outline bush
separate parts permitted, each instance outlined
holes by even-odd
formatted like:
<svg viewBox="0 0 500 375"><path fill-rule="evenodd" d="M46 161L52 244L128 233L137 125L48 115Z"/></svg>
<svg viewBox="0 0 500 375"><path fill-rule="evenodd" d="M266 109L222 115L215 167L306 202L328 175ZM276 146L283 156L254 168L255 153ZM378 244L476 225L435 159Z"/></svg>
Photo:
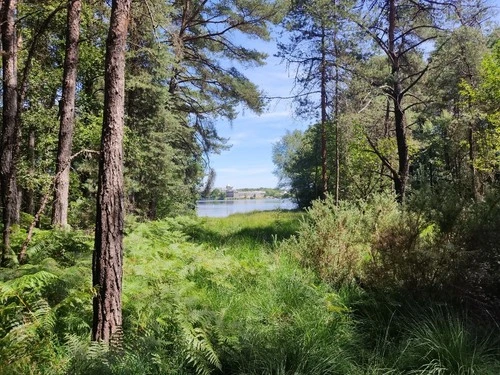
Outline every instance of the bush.
<svg viewBox="0 0 500 375"><path fill-rule="evenodd" d="M323 201L315 201L312 206L307 212L307 218L303 220L297 235L282 243L281 248L284 252L289 252L300 261L302 265L315 271L319 277L333 285L349 284L364 279L367 264L375 259L374 249L372 244L382 230L386 228L399 217L400 213L393 197L389 195L378 195L370 202L360 200L353 203L343 201L337 207L332 196Z"/></svg>
<svg viewBox="0 0 500 375"><path fill-rule="evenodd" d="M314 203L296 236L282 243L281 250L292 253L302 265L315 271L321 279L333 285L339 286L357 283L372 290L397 291L419 295L424 295L428 292L441 290L452 282L457 274L464 270L460 269L462 256L452 234L442 232L438 226L423 215L398 205L392 195L374 195L370 201L342 202L337 206L331 197Z"/></svg>

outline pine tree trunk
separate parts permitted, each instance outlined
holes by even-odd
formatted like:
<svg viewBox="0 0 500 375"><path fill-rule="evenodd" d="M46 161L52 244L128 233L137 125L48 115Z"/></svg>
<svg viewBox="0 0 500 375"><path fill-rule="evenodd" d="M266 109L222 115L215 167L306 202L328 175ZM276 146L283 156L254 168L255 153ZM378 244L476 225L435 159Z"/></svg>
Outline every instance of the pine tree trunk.
<svg viewBox="0 0 500 375"><path fill-rule="evenodd" d="M68 2L67 15L66 49L65 54L63 81L61 104L61 114L60 123L56 173L56 179L54 189L54 199L52 217L52 225L56 227L67 227L69 196L70 163L75 116L75 99L78 56L78 46L80 31L80 22L81 0L72 0Z"/></svg>
<svg viewBox="0 0 500 375"><path fill-rule="evenodd" d="M388 48L389 56L392 66L391 68L393 84L391 95L393 101L396 139L398 152L398 175L394 177L395 190L397 198L400 203L404 202L409 171L409 160L406 130L405 115L402 108L403 95L402 91L400 75L400 56L395 47L395 35L397 15L396 0L389 0L389 26L388 35L389 39Z"/></svg>
<svg viewBox="0 0 500 375"><path fill-rule="evenodd" d="M340 195L340 146L339 121L340 111L339 104L340 106L339 90L340 80L339 65L340 51L338 37L337 39L338 17L336 7L336 0L333 1L335 12L334 16L336 25L334 29L333 38L333 44L335 56L334 98L334 113L335 153L335 158L334 162L335 170L335 191L334 196L336 205L339 205Z"/></svg>
<svg viewBox="0 0 500 375"><path fill-rule="evenodd" d="M123 168L123 147L125 72L125 53L127 32L130 13L131 0L113 0L108 36L106 44L104 116L101 143L101 156L99 170L99 174L95 240L95 247L93 257L93 284L96 291L93 301L93 321L92 340L109 343L111 339L118 339L121 331L122 319L121 293L122 287L123 239L124 211Z"/></svg>
<svg viewBox="0 0 500 375"><path fill-rule="evenodd" d="M2 6L1 27L3 79L3 107L2 130L2 146L0 160L1 189L3 212L3 223L4 227L3 234L2 258L1 262L4 266L7 261L7 257L10 247L10 227L19 218L18 209L18 195L16 179L16 167L15 162L19 136L18 137L17 114L18 110L17 93L18 86L17 77L17 43L15 23L15 19L17 4L16 0L2 0Z"/></svg>
<svg viewBox="0 0 500 375"><path fill-rule="evenodd" d="M321 198L325 199L328 192L327 156L327 120L328 122L327 113L327 78L326 45L326 41L325 28L322 26L321 43L321 113Z"/></svg>
<svg viewBox="0 0 500 375"><path fill-rule="evenodd" d="M35 144L36 146L35 130L32 128L29 129L28 152L28 158L29 166L28 175L30 179L33 179L35 175ZM34 216L35 214L35 202L34 191L33 186L29 186L26 190L24 195L26 203L26 212Z"/></svg>

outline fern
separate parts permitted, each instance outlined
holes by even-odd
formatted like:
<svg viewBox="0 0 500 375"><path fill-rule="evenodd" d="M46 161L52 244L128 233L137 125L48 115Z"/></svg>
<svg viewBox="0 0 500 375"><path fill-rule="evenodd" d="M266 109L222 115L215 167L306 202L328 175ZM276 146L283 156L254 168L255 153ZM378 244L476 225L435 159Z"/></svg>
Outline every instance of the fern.
<svg viewBox="0 0 500 375"><path fill-rule="evenodd" d="M192 366L198 375L210 375L214 367L221 370L222 366L218 356L213 346L206 329L201 326L196 326L188 320L186 312L178 314L177 319L182 332L182 338L185 344L184 348L185 356L187 363Z"/></svg>
<svg viewBox="0 0 500 375"><path fill-rule="evenodd" d="M1 362L5 365L14 366L18 363L28 360L33 357L50 357L54 355L52 341L52 334L56 321L54 312L45 300L41 299L29 304L25 304L23 310L18 309L18 314L11 316L11 320L8 331L0 340L0 356Z"/></svg>
<svg viewBox="0 0 500 375"><path fill-rule="evenodd" d="M39 295L43 289L53 281L58 278L56 275L50 272L42 270L32 274L27 274L0 284L0 301L5 303L8 298L15 297L21 299L20 295L28 293L28 295Z"/></svg>
<svg viewBox="0 0 500 375"><path fill-rule="evenodd" d="M82 311L87 311L79 306L89 306L89 293L82 295L80 290L87 284L80 282L81 276L88 272L88 268L72 267L62 269L54 259L48 258L43 260L38 264L30 264L11 270L3 275L5 279L0 282L0 366L5 374L44 373L62 373L67 365L68 358L61 349L61 343L59 339L63 337L64 330L70 328L79 333L84 332L88 334L89 326L82 321ZM72 322L78 329L71 328L68 322Z"/></svg>

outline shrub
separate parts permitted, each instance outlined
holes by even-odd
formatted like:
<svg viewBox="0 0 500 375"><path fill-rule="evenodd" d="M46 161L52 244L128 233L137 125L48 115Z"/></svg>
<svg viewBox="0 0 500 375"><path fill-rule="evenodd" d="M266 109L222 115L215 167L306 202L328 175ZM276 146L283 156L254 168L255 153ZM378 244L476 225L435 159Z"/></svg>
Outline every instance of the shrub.
<svg viewBox="0 0 500 375"><path fill-rule="evenodd" d="M450 239L448 235L441 233L436 225L425 220L422 216L406 210L400 210L396 219L384 228L379 230L372 239L371 248L372 260L366 266L366 284L376 288L388 291L402 290L417 296L427 295L429 293L442 291L444 287L449 286L455 274L459 271L458 266L460 254Z"/></svg>
<svg viewBox="0 0 500 375"><path fill-rule="evenodd" d="M452 233L443 232L438 225L423 214L398 205L392 195L383 194L373 196L369 201L341 202L337 207L331 197L323 201L316 201L307 212L307 218L303 221L297 235L281 245L282 251L289 252L299 260L302 265L315 271L322 280L337 286L357 283L368 289L393 292L402 291L416 295L426 295L431 291L438 292L451 285L462 270L464 253L456 242L456 236Z"/></svg>
<svg viewBox="0 0 500 375"><path fill-rule="evenodd" d="M328 197L323 201L315 201L312 206L307 212L307 218L303 220L297 235L282 243L281 248L284 252L289 252L300 261L302 265L313 270L324 280L334 285L340 285L362 280L364 276L366 264L374 259L372 243L377 234L400 216L399 210L392 196L388 195L378 195L370 202L360 200L355 202L341 202L337 207L332 197Z"/></svg>

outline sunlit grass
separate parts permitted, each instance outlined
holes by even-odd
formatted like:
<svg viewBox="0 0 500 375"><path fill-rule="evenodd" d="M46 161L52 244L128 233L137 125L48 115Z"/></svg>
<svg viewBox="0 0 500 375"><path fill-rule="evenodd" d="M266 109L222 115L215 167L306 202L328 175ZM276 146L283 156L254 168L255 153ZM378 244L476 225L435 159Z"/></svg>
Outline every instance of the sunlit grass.
<svg viewBox="0 0 500 375"><path fill-rule="evenodd" d="M0 338L0 374L24 374L29 367L33 374L154 374L183 375L206 374L241 375L281 374L322 375L356 375L381 374L418 375L436 374L445 375L500 374L499 330L493 319L480 327L473 325L477 322L456 306L442 306L433 301L413 300L392 291L377 292L353 283L333 287L323 281L314 270L304 267L291 251L285 251L286 239L297 234L305 214L296 212L266 211L220 218L204 218L182 217L147 223L129 222L125 244L123 306L125 339L122 352L111 353L103 346L90 344L88 331L91 324L90 249L89 239L68 233L64 237L46 230L43 245L34 248L32 260L39 263L22 267L19 275L41 271L54 273L54 277L41 279L27 289L16 286L23 281L14 273L6 275L0 285L6 304L0 311L0 321L5 332L15 322L18 332L31 335L19 351L19 342ZM43 330L34 330L28 319L33 313L52 319ZM28 310L14 297L20 294L34 305Z"/></svg>
<svg viewBox="0 0 500 375"><path fill-rule="evenodd" d="M299 212L285 211L263 211L243 214L236 214L223 218L206 218L200 219L200 226L189 233L193 241L214 248L223 248L227 251L234 251L241 254L244 250L267 251L271 250L276 243L295 234L299 228L300 220L304 214Z"/></svg>

